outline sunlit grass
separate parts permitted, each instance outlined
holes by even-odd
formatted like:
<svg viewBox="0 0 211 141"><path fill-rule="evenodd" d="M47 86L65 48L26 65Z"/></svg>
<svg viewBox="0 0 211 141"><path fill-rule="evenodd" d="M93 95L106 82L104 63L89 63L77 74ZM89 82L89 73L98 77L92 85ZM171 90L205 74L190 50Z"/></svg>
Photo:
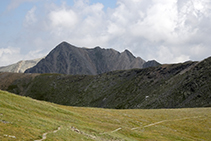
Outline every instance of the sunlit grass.
<svg viewBox="0 0 211 141"><path fill-rule="evenodd" d="M146 110L142 110L138 109L134 110L117 110L109 109L91 108L71 107L58 105L42 101L35 100L27 97L23 97L8 93L9 92L0 91L0 140L34 140L42 138L43 133L48 132L46 141L58 140L138 140L191 140L211 140L211 108L178 109L168 109ZM52 132L61 126L61 129L55 133ZM81 132L77 132L72 129L78 129Z"/></svg>

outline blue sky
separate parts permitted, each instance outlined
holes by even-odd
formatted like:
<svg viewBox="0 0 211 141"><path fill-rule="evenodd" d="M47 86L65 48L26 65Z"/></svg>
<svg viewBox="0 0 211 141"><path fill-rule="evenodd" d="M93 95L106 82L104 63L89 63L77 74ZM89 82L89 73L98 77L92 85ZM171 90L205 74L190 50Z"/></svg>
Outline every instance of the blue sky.
<svg viewBox="0 0 211 141"><path fill-rule="evenodd" d="M0 2L0 66L8 65L17 62L21 60L39 58L46 55L57 45L62 41L66 41L78 47L83 47L92 48L99 45L103 48L113 48L121 52L126 49L130 50L133 54L146 60L150 60L154 59L162 63L174 63L183 62L189 60L194 60L199 61L209 56L211 51L211 42L210 38L211 34L211 0L120 0L33 0L9 0Z"/></svg>

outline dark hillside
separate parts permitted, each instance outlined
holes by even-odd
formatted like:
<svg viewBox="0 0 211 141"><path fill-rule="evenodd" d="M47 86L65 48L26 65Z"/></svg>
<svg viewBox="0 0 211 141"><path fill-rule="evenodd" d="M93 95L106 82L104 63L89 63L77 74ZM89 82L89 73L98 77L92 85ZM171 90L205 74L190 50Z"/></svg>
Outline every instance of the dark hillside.
<svg viewBox="0 0 211 141"><path fill-rule="evenodd" d="M123 71L114 71L94 76L88 75L73 75L51 74L42 74L37 76L29 82L22 78L17 79L9 84L7 88L3 89L22 95L29 96L36 99L48 101L66 105L111 108L119 108L123 109L128 108L173 108L196 107L204 107L211 106L211 57L201 62L189 62L177 64L163 65L158 67L154 67L143 69L135 69ZM2 73L0 77L3 78Z"/></svg>

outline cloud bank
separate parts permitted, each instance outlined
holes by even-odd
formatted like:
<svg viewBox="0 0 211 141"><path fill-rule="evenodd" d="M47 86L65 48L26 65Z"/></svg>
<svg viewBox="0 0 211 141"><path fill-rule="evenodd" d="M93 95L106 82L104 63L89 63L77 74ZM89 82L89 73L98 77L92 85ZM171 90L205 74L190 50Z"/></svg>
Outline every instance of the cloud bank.
<svg viewBox="0 0 211 141"><path fill-rule="evenodd" d="M170 63L181 62L189 60L200 60L210 56L211 48L210 46L211 42L210 38L211 32L211 0L127 0L116 0L116 8L107 8L106 10L102 3L98 3L90 4L88 0L76 0L72 6L64 2L59 5L52 3L46 2L45 6L41 7L34 6L27 12L23 23L24 29L22 37L28 41L20 40L19 47L24 41L25 51L30 44L33 49L29 51L38 51L43 54L48 52L59 43L64 40L74 45L84 47L91 47L100 46L106 48L113 48L119 51L122 51L128 49L134 54L141 57L146 60L150 60L155 59L162 63Z"/></svg>

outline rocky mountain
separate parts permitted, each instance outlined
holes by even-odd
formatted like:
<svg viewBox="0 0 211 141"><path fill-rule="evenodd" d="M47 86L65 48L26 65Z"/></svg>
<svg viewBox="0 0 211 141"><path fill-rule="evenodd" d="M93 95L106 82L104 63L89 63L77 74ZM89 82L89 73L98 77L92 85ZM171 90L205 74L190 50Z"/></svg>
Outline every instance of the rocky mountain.
<svg viewBox="0 0 211 141"><path fill-rule="evenodd" d="M25 73L50 73L73 74L83 74L94 75L103 73L116 70L125 70L135 68L139 68L155 66L160 65L159 63L155 61L151 62L147 62L142 59L139 57L135 57L132 53L127 50L121 53L113 49L103 49L99 47L96 47L92 49L82 48L76 47L66 42L63 42L57 46L43 59L36 65L33 67L25 71Z"/></svg>
<svg viewBox="0 0 211 141"><path fill-rule="evenodd" d="M23 73L28 69L36 65L42 58L38 58L40 59L28 60L23 60L13 64L7 66L1 67L0 68L0 72L12 72L19 73Z"/></svg>
<svg viewBox="0 0 211 141"><path fill-rule="evenodd" d="M144 63L142 67L144 68L153 67L161 65L161 64L154 60L150 60L152 61L148 61Z"/></svg>
<svg viewBox="0 0 211 141"><path fill-rule="evenodd" d="M43 100L65 105L111 108L118 108L122 109L129 108L176 108L199 107L211 107L211 57L199 62L188 62L176 64L167 64L159 66L142 69L137 69L114 71L97 75L76 75L54 74L26 74L4 73L0 73L0 88L19 95L29 96L36 99Z"/></svg>

